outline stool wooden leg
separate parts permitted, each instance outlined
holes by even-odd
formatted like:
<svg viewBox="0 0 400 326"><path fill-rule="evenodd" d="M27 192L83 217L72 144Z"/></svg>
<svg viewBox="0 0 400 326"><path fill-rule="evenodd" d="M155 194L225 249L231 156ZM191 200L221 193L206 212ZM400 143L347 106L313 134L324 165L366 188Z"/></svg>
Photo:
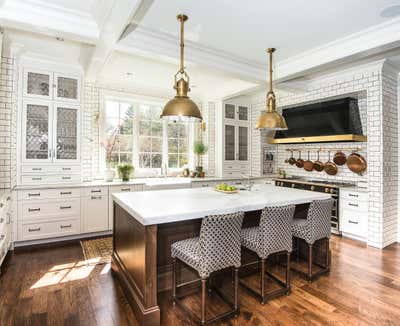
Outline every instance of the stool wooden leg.
<svg viewBox="0 0 400 326"><path fill-rule="evenodd" d="M239 305L238 302L238 290L239 280L239 276L238 274L239 270L238 268L234 268L234 308L236 311L237 313Z"/></svg>
<svg viewBox="0 0 400 326"><path fill-rule="evenodd" d="M172 258L172 294L174 300L176 297L176 258ZM175 305L175 300L174 303Z"/></svg>
<svg viewBox="0 0 400 326"><path fill-rule="evenodd" d="M262 302L260 303L264 304L265 302L265 271L266 259L262 258L261 261L261 269L260 282L261 292Z"/></svg>
<svg viewBox="0 0 400 326"><path fill-rule="evenodd" d="M290 263L291 257L291 253L289 252L287 252L287 256L286 271L286 287L287 291L286 294L288 295L290 292L291 286Z"/></svg>
<svg viewBox="0 0 400 326"><path fill-rule="evenodd" d="M328 268L330 267L329 264L330 266L330 261L329 257L330 253L330 247L329 247L330 245L329 238L326 238L326 266L324 267Z"/></svg>
<svg viewBox="0 0 400 326"><path fill-rule="evenodd" d="M298 264L299 261L299 241L300 243L299 238L295 238L296 240L296 260Z"/></svg>
<svg viewBox="0 0 400 326"><path fill-rule="evenodd" d="M309 249L308 258L308 281L311 282L312 280L312 273L313 255L313 244L308 244Z"/></svg>
<svg viewBox="0 0 400 326"><path fill-rule="evenodd" d="M207 278L202 278L201 281L202 292L201 297L201 323L203 326L206 322L206 290Z"/></svg>

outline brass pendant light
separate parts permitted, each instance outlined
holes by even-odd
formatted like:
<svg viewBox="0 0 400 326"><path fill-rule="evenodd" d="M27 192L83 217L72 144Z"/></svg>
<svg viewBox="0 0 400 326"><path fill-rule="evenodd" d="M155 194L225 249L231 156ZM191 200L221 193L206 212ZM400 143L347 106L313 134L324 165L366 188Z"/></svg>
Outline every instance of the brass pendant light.
<svg viewBox="0 0 400 326"><path fill-rule="evenodd" d="M273 74L272 65L272 55L274 51L275 53L276 48L268 48L267 51L269 54L269 77L270 81L269 88L266 99L266 112L262 113L257 122L256 127L257 129L280 130L287 130L288 128L285 120L283 116L279 114L276 110L276 97L273 91L272 78L272 72Z"/></svg>
<svg viewBox="0 0 400 326"><path fill-rule="evenodd" d="M202 121L202 117L199 109L195 103L188 97L188 92L190 91L189 84L189 77L184 68L184 22L189 18L185 15L181 14L176 17L181 24L180 33L180 67L174 78L174 89L176 89L176 96L166 104L161 115L162 118L173 121Z"/></svg>

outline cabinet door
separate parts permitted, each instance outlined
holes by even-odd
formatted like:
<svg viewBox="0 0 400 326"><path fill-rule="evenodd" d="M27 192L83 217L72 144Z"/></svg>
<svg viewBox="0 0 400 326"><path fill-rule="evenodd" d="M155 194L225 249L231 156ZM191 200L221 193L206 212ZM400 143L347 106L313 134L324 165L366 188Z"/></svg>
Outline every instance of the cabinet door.
<svg viewBox="0 0 400 326"><path fill-rule="evenodd" d="M57 103L54 107L54 145L54 161L58 162L75 163L79 161L79 107L75 107L67 104L61 104Z"/></svg>
<svg viewBox="0 0 400 326"><path fill-rule="evenodd" d="M36 70L24 69L23 85L24 89L23 93L25 97L31 97L43 99L52 99L53 79L53 75L51 72L40 70Z"/></svg>
<svg viewBox="0 0 400 326"><path fill-rule="evenodd" d="M69 76L62 74L54 73L55 90L54 99L59 101L80 102L80 78L76 76Z"/></svg>
<svg viewBox="0 0 400 326"><path fill-rule="evenodd" d="M22 160L26 162L49 162L52 160L51 155L52 138L51 134L52 120L52 112L50 103L46 101L35 100L35 101L24 102L23 106L22 129Z"/></svg>
<svg viewBox="0 0 400 326"><path fill-rule="evenodd" d="M235 119L235 105L231 104L225 104L224 107L224 118L227 119Z"/></svg>
<svg viewBox="0 0 400 326"><path fill-rule="evenodd" d="M84 212L83 216L84 226L84 232L96 232L105 231L109 230L108 221L108 195L93 195L88 197L84 197L83 200L85 201L84 206Z"/></svg>
<svg viewBox="0 0 400 326"><path fill-rule="evenodd" d="M249 112L248 107L244 106L238 106L237 116L239 121L248 121L249 119Z"/></svg>
<svg viewBox="0 0 400 326"><path fill-rule="evenodd" d="M234 161L235 159L236 140L235 137L236 132L235 131L235 126L233 125L226 124L224 127L224 132L225 146L224 144L225 152L225 161Z"/></svg>
<svg viewBox="0 0 400 326"><path fill-rule="evenodd" d="M249 138L248 131L248 127L243 126L239 126L238 129L238 160L241 161L247 161L248 159L249 146L248 142Z"/></svg>

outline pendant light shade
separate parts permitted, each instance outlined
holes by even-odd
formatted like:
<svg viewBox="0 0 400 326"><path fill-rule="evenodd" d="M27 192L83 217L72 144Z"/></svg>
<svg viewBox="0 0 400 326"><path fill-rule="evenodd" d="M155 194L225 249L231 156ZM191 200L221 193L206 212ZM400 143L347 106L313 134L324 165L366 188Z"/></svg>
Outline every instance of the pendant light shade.
<svg viewBox="0 0 400 326"><path fill-rule="evenodd" d="M275 50L274 48L270 48L266 51L269 53L269 73L270 85L269 91L266 98L266 111L261 114L256 124L256 129L280 130L287 130L288 128L285 120L283 116L279 114L276 110L276 99L275 95L273 91L272 78L272 55Z"/></svg>
<svg viewBox="0 0 400 326"><path fill-rule="evenodd" d="M176 96L168 102L166 104L161 115L161 118L173 121L201 121L202 117L198 106L188 97L188 93L190 90L189 83L190 79L184 68L184 22L189 18L185 15L180 14L176 17L181 24L180 37L180 70L175 74L174 79L175 84L174 88L176 91Z"/></svg>

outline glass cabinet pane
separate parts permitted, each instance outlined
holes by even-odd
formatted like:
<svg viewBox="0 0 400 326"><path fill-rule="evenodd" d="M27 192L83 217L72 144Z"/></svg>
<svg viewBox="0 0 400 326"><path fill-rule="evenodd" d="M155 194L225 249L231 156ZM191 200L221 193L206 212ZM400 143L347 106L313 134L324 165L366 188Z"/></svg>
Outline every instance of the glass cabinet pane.
<svg viewBox="0 0 400 326"><path fill-rule="evenodd" d="M229 125L225 125L225 160L235 160L235 126Z"/></svg>
<svg viewBox="0 0 400 326"><path fill-rule="evenodd" d="M225 118L230 119L235 119L235 106L231 104L225 104Z"/></svg>
<svg viewBox="0 0 400 326"><path fill-rule="evenodd" d="M239 160L242 161L247 161L248 159L248 128L246 127L239 126L238 134L239 140L238 139L239 151Z"/></svg>
<svg viewBox="0 0 400 326"><path fill-rule="evenodd" d="M44 105L28 104L26 107L26 116L25 147L25 155L26 159L48 159L49 155L48 151L49 147L49 107Z"/></svg>
<svg viewBox="0 0 400 326"><path fill-rule="evenodd" d="M248 119L248 108L243 106L239 106L238 109L238 116L239 120L247 121Z"/></svg>
<svg viewBox="0 0 400 326"><path fill-rule="evenodd" d="M50 96L50 75L41 73L32 72L28 72L27 75L27 83L26 87L27 87L26 91L28 95Z"/></svg>
<svg viewBox="0 0 400 326"><path fill-rule="evenodd" d="M56 158L64 160L77 160L77 111L78 110L69 108L57 107L57 136L57 145L56 152L57 150Z"/></svg>
<svg viewBox="0 0 400 326"><path fill-rule="evenodd" d="M57 97L66 99L77 100L78 98L78 81L76 78L72 78L62 77L58 76L60 77L57 77Z"/></svg>

